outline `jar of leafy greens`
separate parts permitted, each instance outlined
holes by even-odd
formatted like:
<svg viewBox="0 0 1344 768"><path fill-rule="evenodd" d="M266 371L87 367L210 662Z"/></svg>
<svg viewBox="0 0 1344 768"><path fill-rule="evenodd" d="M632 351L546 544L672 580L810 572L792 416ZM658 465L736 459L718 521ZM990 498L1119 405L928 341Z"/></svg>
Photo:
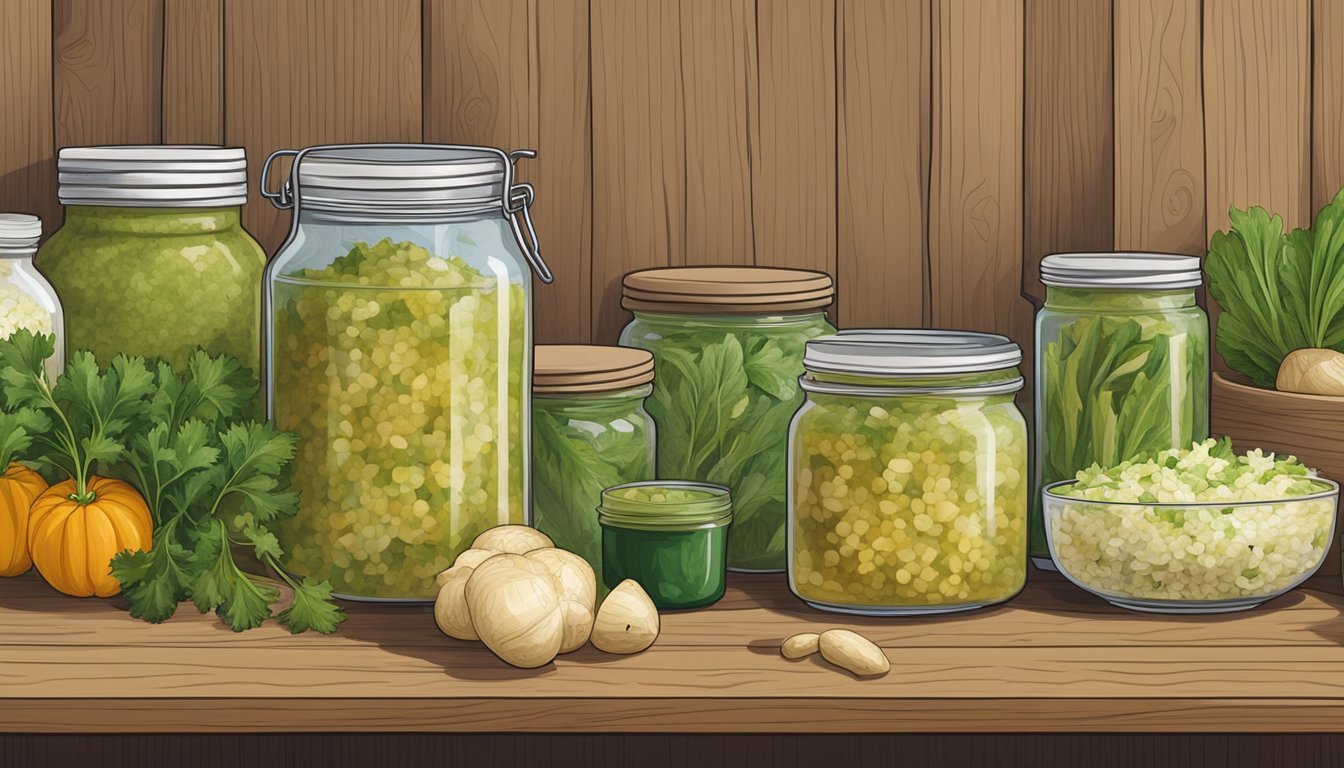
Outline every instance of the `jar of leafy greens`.
<svg viewBox="0 0 1344 768"><path fill-rule="evenodd" d="M1046 302L1036 318L1036 460L1031 526L1031 556L1039 567L1053 570L1042 519L1040 487L1071 478L1094 464L1113 466L1144 453L1184 447L1208 437L1209 333L1206 313L1196 305L1195 290L1202 280L1197 257L1165 254L1116 253L1112 254L1052 254L1043 259L1040 276L1046 287Z"/></svg>
<svg viewBox="0 0 1344 768"><path fill-rule="evenodd" d="M14 213L0 213L0 339L6 339L19 330L54 336L56 352L45 361L45 369L50 381L54 382L63 369L63 316L59 300L53 288L35 266L33 260L41 234L41 220L36 216Z"/></svg>
<svg viewBox="0 0 1344 768"><path fill-rule="evenodd" d="M1002 335L935 330L845 331L808 342L802 386L808 397L792 422L790 441L789 585L792 591L811 606L825 610L871 615L918 615L974 609L1011 599L1025 584L1028 445L1025 420L1013 401L1022 384L1020 347Z"/></svg>
<svg viewBox="0 0 1344 768"><path fill-rule="evenodd" d="M654 375L653 357L648 351L619 347L576 345L542 345L534 350L532 429L532 510L534 526L549 536L557 547L576 553L589 562L602 584L601 534L596 513L604 488L653 478L655 454L655 425L644 408L644 400L651 394Z"/></svg>
<svg viewBox="0 0 1344 768"><path fill-rule="evenodd" d="M295 155L287 183L277 192L262 190L278 207L295 209L290 236L268 268L265 296L268 410L279 426L298 435L293 488L299 493L297 514L278 528L287 571L330 583L338 595L356 599L425 601L436 596L435 579L485 528L527 521L531 339L529 262L549 281L530 232L531 187L513 184L513 156L490 148L426 145L353 145L277 153Z"/></svg>
<svg viewBox="0 0 1344 768"><path fill-rule="evenodd" d="M241 225L241 207L246 200L246 162L244 149L206 146L109 146L64 148L58 153L59 199L66 207L64 224L39 250L35 261L59 294L65 313L65 345L68 350L89 350L105 365L117 354L161 358L180 368L198 346L213 354L229 354L260 374L261 284L266 254Z"/></svg>
<svg viewBox="0 0 1344 768"><path fill-rule="evenodd" d="M787 424L803 398L797 382L806 340L835 332L823 313L833 300L833 280L825 273L762 267L686 267L645 270L624 276L622 306L633 311L634 319L622 332L620 344L648 349L654 353L658 384L647 406L658 425L658 477L721 484L733 489L734 521L728 537L728 567L739 571L781 571L785 565Z"/></svg>
<svg viewBox="0 0 1344 768"><path fill-rule="evenodd" d="M659 609L696 608L714 603L723 596L726 584L726 547L728 528L733 519L733 503L729 488L701 483L666 481L648 481L621 485L603 490L598 514L602 532L603 580L609 590L627 578L638 582Z"/></svg>

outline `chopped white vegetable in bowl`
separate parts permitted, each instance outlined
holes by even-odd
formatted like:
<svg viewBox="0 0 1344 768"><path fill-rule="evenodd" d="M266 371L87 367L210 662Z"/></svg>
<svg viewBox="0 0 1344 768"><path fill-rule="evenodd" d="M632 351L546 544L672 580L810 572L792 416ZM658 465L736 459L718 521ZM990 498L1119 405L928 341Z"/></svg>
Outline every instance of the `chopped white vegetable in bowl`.
<svg viewBox="0 0 1344 768"><path fill-rule="evenodd" d="M1238 457L1227 441L1208 440L1193 447L1146 454L1107 470L1095 465L1079 473L1075 480L1052 484L1043 490L1047 539L1056 565L1075 584L1117 605L1138 610L1182 613L1231 611L1250 608L1296 587L1317 570L1331 548L1339 488L1335 482L1316 477L1293 457L1281 458L1257 450Z"/></svg>

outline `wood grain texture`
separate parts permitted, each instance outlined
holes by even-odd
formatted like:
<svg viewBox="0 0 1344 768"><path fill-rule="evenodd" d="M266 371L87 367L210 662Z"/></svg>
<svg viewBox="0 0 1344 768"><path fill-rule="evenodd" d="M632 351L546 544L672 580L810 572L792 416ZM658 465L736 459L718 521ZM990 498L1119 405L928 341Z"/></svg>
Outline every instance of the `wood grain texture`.
<svg viewBox="0 0 1344 768"><path fill-rule="evenodd" d="M725 644L725 638L749 638L754 649L774 645L796 632L841 626L858 631L884 647L916 651L936 640L941 647L974 649L1008 646L1102 648L1120 645L1175 645L1240 647L1311 646L1330 647L1344 645L1344 624L1335 621L1342 598L1338 579L1316 578L1306 587L1254 611L1199 620L1161 619L1116 609L1056 576L1042 574L1029 589L1002 608L978 614L892 622L886 618L847 617L842 621L806 608L777 584L777 577L736 577L714 610L671 614L663 625L658 647L701 648ZM24 637L58 636L63 647L88 648L116 645L150 648L191 646L207 631L213 647L280 649L293 645L291 636L276 625L243 633L218 632L214 617L196 615L189 607L150 633L140 622L126 621L122 607L106 601L61 601L59 613L51 610L54 594L33 577L0 595L6 623L0 642L22 643ZM363 606L351 613L340 634L410 648L439 649L447 642L434 625L428 608ZM1280 610L1291 610L1292 621L1284 621Z"/></svg>
<svg viewBox="0 0 1344 768"><path fill-rule="evenodd" d="M56 147L108 144L160 143L161 137L161 95L163 52L163 0L126 0L114 3L96 3L79 0L52 0Z"/></svg>
<svg viewBox="0 0 1344 768"><path fill-rule="evenodd" d="M835 0L774 0L756 4L759 57L758 150L753 159L753 201L758 265L802 267L836 273L836 97Z"/></svg>
<svg viewBox="0 0 1344 768"><path fill-rule="evenodd" d="M585 343L591 340L593 199L589 28L589 0L544 0L536 5L538 57L538 159L526 163L525 178L536 186L539 194L533 212L543 256L555 275L555 283L535 290L535 338L539 343L572 342Z"/></svg>
<svg viewBox="0 0 1344 768"><path fill-rule="evenodd" d="M1204 7L1204 51L1207 175L1207 237L1229 226L1228 212L1231 207L1242 209L1257 205L1283 217L1287 228L1305 227L1311 220L1310 107L1310 0L1284 0L1270 5L1250 0L1225 0ZM1211 327L1216 335L1218 305L1210 300L1208 307ZM1229 370L1216 349L1211 359L1216 370Z"/></svg>
<svg viewBox="0 0 1344 768"><path fill-rule="evenodd" d="M225 142L247 149L250 196L244 211L244 226L273 254L289 230L290 212L276 210L257 193L262 165L273 150L331 143L420 141L422 135L421 24L419 3L414 0L345 0L337 14L322 0L293 0L281 4L263 0L231 0L225 4L226 59L225 64ZM280 183L279 174L269 182L273 189Z"/></svg>
<svg viewBox="0 0 1344 768"><path fill-rule="evenodd" d="M213 618L184 612L162 627L147 626L104 601L78 601L56 595L32 574L0 583L0 698L7 713L0 732L255 731L688 732L1127 731L1338 731L1344 700L1344 641L1337 620L1344 606L1337 579L1320 580L1257 611L1198 619L1137 615L1110 608L1055 577L1038 578L1017 601L996 610L930 620L878 621L821 614L801 607L776 576L733 577L730 594L712 609L664 614L664 633L651 651L617 658L586 648L535 671L509 668L477 644L456 642L438 635L426 610L350 605L351 618L335 636L291 635L274 626L234 635ZM794 663L778 657L778 643L786 633L840 625L865 632L889 652L894 671L878 680L858 681L814 658Z"/></svg>
<svg viewBox="0 0 1344 768"><path fill-rule="evenodd" d="M1205 203L1205 170L1200 0L1126 0L1114 3L1115 244L1118 249L1200 254L1206 250Z"/></svg>
<svg viewBox="0 0 1344 768"><path fill-rule="evenodd" d="M1228 208L1260 205L1283 216L1288 227L1307 226L1310 215L1310 0L1284 0L1271 4L1245 0L1222 0L1205 5L1204 60L1208 171L1208 234L1228 227Z"/></svg>
<svg viewBox="0 0 1344 768"><path fill-rule="evenodd" d="M1114 204L1115 178L1112 55L1112 0L1038 0L1025 4L1025 247L1022 284L1024 292L1038 303L1044 301L1044 287L1039 278L1039 263L1046 254L1065 251L1108 251L1113 248L1115 224Z"/></svg>
<svg viewBox="0 0 1344 768"><path fill-rule="evenodd" d="M518 178L539 189L533 215L543 254L556 279L551 285L536 284L534 333L538 342L589 341L591 314L586 311L591 284L591 179L587 59L588 11L587 2L520 0L433 0L424 4L424 138L426 142L485 145L504 149L535 148L539 157L517 163Z"/></svg>
<svg viewBox="0 0 1344 768"><path fill-rule="evenodd" d="M52 70L52 22L50 0L16 0L6 5L0 32L0 102L6 105L0 125L0 211L33 213L44 220L44 233L49 233L60 225L60 208L56 200L56 178L53 141Z"/></svg>
<svg viewBox="0 0 1344 768"><path fill-rule="evenodd" d="M162 130L164 143L197 144L222 144L224 136L224 35L223 0L172 0L165 3L163 27Z"/></svg>
<svg viewBox="0 0 1344 768"><path fill-rule="evenodd" d="M592 273L593 342L613 344L630 316L620 307L621 277L635 268L682 264L685 251L685 120L681 94L682 49L679 31L680 3L666 0L632 3L625 0L592 0L592 71L593 191L594 211Z"/></svg>
<svg viewBox="0 0 1344 768"><path fill-rule="evenodd" d="M1339 44L1344 35L1344 0L1314 0L1312 8L1312 106L1312 214L1330 202L1344 187L1344 47Z"/></svg>
<svg viewBox="0 0 1344 768"><path fill-rule="evenodd" d="M1032 307L1020 294L1023 265L1023 2L1012 0L974 5L952 0L936 0L933 7L933 144L929 234L931 261L932 326L936 327L1000 332L1020 343L1027 359L1031 359Z"/></svg>
<svg viewBox="0 0 1344 768"><path fill-rule="evenodd" d="M752 212L752 136L758 130L753 113L757 95L756 3L752 0L717 0L713 2L682 1L680 9L681 71L685 121L684 250L680 263L691 265L753 264L756 246Z"/></svg>
<svg viewBox="0 0 1344 768"><path fill-rule="evenodd" d="M933 312L929 296L927 232L931 134L931 12L928 0L840 0L838 7L838 195L837 206L839 291L845 298L839 320L843 327L923 327Z"/></svg>
<svg viewBox="0 0 1344 768"><path fill-rule="evenodd" d="M535 147L538 137L538 90L535 36L537 32L534 0L428 0L423 6L423 75L424 141L436 143L477 144L507 149Z"/></svg>

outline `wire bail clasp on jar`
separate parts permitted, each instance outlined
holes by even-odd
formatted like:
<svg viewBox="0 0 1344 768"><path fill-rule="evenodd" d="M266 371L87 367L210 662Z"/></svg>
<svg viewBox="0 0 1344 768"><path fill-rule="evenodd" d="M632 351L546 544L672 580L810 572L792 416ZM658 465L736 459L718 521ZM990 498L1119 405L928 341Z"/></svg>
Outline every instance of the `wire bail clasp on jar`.
<svg viewBox="0 0 1344 768"><path fill-rule="evenodd" d="M552 272L541 256L536 232L530 216L530 207L535 200L535 190L530 183L509 184L513 162L521 158L531 159L537 157L537 151L529 149L520 149L507 154L505 187L507 195L504 205L515 236L527 260L543 283L550 284L554 279ZM519 212L526 227L528 241L524 240L522 231L519 224Z"/></svg>
<svg viewBox="0 0 1344 768"><path fill-rule="evenodd" d="M434 150L482 153L497 156L502 164L502 181L499 202L501 214L506 218L525 259L541 281L548 284L554 282L553 274L541 255L537 235L530 214L530 207L535 199L535 189L528 183L514 183L514 163L519 159L536 158L536 150L523 149L506 152L497 148L464 145L416 144L354 144L350 145L325 145L310 147L301 150L283 149L272 152L264 163L259 183L261 196L277 208L283 210L294 208L300 199L298 167L310 153L317 152L376 150ZM293 158L289 174L278 190L269 189L267 185L271 169L276 160L285 157ZM297 227L299 216L295 216L291 227Z"/></svg>

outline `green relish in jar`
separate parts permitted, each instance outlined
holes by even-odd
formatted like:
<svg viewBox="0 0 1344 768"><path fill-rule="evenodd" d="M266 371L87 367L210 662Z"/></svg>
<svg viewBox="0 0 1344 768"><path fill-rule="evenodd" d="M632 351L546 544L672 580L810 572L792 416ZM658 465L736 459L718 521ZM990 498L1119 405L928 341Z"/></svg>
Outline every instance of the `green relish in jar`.
<svg viewBox="0 0 1344 768"><path fill-rule="evenodd" d="M213 355L230 354L255 374L260 375L262 275L267 256L241 225L241 206L246 200L246 161L243 148L200 146L67 147L59 151L60 201L66 206L64 223L37 252L36 265L52 283L64 309L64 340L67 351L88 350L105 366L118 354L162 359L181 367L198 347Z"/></svg>
<svg viewBox="0 0 1344 768"><path fill-rule="evenodd" d="M794 593L814 608L871 615L909 615L971 609L1007 600L1024 586L1027 555L1027 442L1025 421L1013 401L1022 384L1019 347L1002 335L935 331L848 331L808 342L802 386L808 397L792 424L790 462L789 585Z"/></svg>
<svg viewBox="0 0 1344 768"><path fill-rule="evenodd" d="M603 580L609 589L628 578L637 581L659 609L695 608L711 604L723 597L726 583L726 533L733 516L731 495L727 488L710 484L674 481L644 481L605 489L598 512L602 534Z"/></svg>

